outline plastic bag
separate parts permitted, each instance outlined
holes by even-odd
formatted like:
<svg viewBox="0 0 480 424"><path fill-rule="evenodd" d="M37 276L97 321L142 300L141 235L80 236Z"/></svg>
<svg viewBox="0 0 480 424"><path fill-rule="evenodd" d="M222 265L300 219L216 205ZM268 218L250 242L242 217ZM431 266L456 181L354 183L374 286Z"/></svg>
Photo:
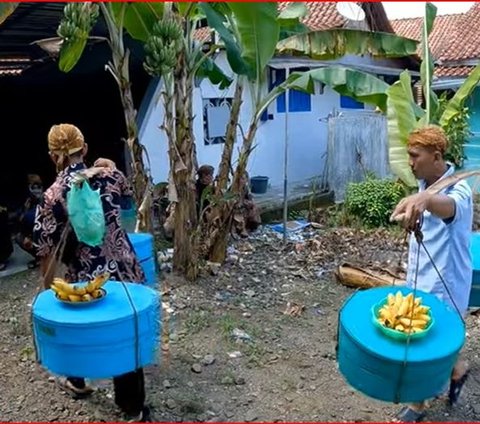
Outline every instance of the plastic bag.
<svg viewBox="0 0 480 424"><path fill-rule="evenodd" d="M72 184L70 190L67 194L67 211L71 225L79 241L93 247L101 245L105 236L106 228L105 216L101 199L101 195L99 190L93 190L87 180L83 179Z"/></svg>

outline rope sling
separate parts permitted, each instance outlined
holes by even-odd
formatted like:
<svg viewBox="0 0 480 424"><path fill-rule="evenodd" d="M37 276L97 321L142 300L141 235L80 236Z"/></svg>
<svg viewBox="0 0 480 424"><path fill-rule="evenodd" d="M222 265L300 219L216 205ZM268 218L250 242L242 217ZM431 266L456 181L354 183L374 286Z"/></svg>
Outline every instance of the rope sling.
<svg viewBox="0 0 480 424"><path fill-rule="evenodd" d="M457 306L448 286L435 263L431 255L423 242L423 234L421 230L423 222L423 214L419 223L419 224L413 233L417 243L416 261L413 285L413 298L416 299L417 287L417 282L420 258L420 250L422 247L445 289L450 299L464 326L464 328L466 324L462 314ZM408 332L406 340L404 357L402 367L399 377L396 390L394 403L399 403L402 387L403 389L404 377L408 360L408 354L412 332ZM412 323L414 310L412 307L410 318L410 324Z"/></svg>

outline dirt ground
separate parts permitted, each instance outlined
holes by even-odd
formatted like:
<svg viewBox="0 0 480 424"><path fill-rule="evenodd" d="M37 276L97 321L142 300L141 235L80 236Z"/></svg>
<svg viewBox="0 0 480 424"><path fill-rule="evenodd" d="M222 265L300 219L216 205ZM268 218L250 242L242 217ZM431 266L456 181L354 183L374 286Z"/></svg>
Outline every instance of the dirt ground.
<svg viewBox="0 0 480 424"><path fill-rule="evenodd" d="M390 421L400 406L373 400L350 388L338 371L334 351L338 311L344 301L354 291L337 283L332 274L335 266L347 259L352 262L380 264L393 267L405 252L402 237L383 230L372 232L335 229L318 229L308 243L290 242L285 246L270 233L263 232L248 240L235 242L226 265L214 275L203 276L195 285L164 273L161 288L166 312L164 323L168 329L169 341L158 365L146 368L147 400L156 421ZM38 281L38 273L33 271L0 280L0 421L116 421L124 419L115 408L110 381L96 381L97 391L90 399L74 401L57 389L51 377L35 363L30 324L30 306ZM466 386L459 406L450 410L442 399L434 402L428 417L429 421L477 421L480 417L480 362L478 356L479 318L471 314L468 318L468 339L466 351L473 373ZM305 307L299 317L283 314L288 303Z"/></svg>

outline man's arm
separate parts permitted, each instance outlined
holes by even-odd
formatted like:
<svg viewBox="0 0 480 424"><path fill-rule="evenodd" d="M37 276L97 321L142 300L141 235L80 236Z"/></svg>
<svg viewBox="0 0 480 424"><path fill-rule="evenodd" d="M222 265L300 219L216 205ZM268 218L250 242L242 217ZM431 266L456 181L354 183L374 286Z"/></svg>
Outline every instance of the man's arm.
<svg viewBox="0 0 480 424"><path fill-rule="evenodd" d="M427 192L421 192L405 198L399 202L391 216L390 220L393 221L401 222L406 229L414 230L421 215L427 210L441 219L445 220L453 218L455 215L455 200L450 196L443 194L434 194Z"/></svg>

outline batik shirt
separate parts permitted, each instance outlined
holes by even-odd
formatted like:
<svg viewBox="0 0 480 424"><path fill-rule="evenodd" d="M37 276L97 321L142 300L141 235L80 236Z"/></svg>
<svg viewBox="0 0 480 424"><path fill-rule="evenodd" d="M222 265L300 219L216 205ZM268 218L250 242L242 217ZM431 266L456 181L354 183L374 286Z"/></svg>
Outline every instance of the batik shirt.
<svg viewBox="0 0 480 424"><path fill-rule="evenodd" d="M93 189L99 189L106 221L106 232L104 242L95 248L78 241L74 235L72 227L69 231L69 241L66 248L71 252L64 256L63 262L67 267L66 279L71 282L85 281L105 272L109 272L113 280L128 282L145 282L145 277L126 233L121 226L121 209L120 204L122 197L132 195L125 176L119 171L106 168L88 181ZM70 189L70 184L75 173L87 168L84 164L75 164L58 174L56 181L45 193L36 213L33 238L39 257L47 257L53 254L59 243L68 220L66 204L67 193Z"/></svg>

